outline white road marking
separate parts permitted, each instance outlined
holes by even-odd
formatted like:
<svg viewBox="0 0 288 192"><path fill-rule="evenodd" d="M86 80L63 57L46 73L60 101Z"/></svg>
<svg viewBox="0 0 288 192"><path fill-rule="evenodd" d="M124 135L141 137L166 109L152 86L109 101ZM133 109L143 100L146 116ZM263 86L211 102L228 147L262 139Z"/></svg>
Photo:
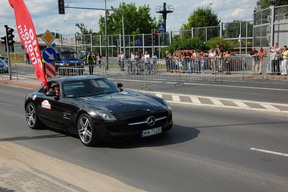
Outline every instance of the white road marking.
<svg viewBox="0 0 288 192"><path fill-rule="evenodd" d="M282 114L288 114L288 110L281 110L280 106L281 107L285 107L288 108L288 104L282 103L272 103L255 101L247 100L232 99L215 97L210 97L198 95L193 95L181 94L165 92L166 93L149 91L138 90L138 91L143 92L150 94L153 94L161 98L163 98L163 94L172 96L172 101L168 101L171 103L183 104L188 105L194 105L216 107L220 107L238 109L243 109L257 111L262 111L279 112ZM189 102L181 101L180 99L181 95L183 97L188 97L192 100ZM212 103L213 104L206 104L201 102L201 98L205 99L209 99ZM226 105L221 101L233 102L236 106ZM253 105L249 106L249 102L251 104L257 104L263 107L263 108L252 107L254 106Z"/></svg>
<svg viewBox="0 0 288 192"><path fill-rule="evenodd" d="M255 151L256 151L264 153L276 155L281 156L288 157L288 154L284 153L271 151L262 149L254 148L250 148L250 150Z"/></svg>
<svg viewBox="0 0 288 192"><path fill-rule="evenodd" d="M269 110L275 111L279 111L281 110L271 105L267 104L260 104L260 105Z"/></svg>
<svg viewBox="0 0 288 192"><path fill-rule="evenodd" d="M233 103L234 103L240 107L243 108L251 108L243 102L239 101L233 101Z"/></svg>
<svg viewBox="0 0 288 192"><path fill-rule="evenodd" d="M198 97L192 96L190 96L191 101L195 104L201 104L200 99L199 101Z"/></svg>
<svg viewBox="0 0 288 192"><path fill-rule="evenodd" d="M218 106L224 106L224 104L218 99L211 98L210 101L211 99L212 103Z"/></svg>
<svg viewBox="0 0 288 192"><path fill-rule="evenodd" d="M162 93L156 92L158 93L155 93L156 96L162 98Z"/></svg>
<svg viewBox="0 0 288 192"><path fill-rule="evenodd" d="M172 95L172 98L174 102L181 102L180 97L177 95Z"/></svg>

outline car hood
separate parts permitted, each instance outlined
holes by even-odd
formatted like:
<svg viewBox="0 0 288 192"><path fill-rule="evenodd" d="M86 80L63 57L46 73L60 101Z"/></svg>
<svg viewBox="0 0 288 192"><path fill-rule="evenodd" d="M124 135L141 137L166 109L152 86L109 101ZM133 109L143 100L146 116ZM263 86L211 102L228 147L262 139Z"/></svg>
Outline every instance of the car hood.
<svg viewBox="0 0 288 192"><path fill-rule="evenodd" d="M89 107L94 108L102 109L111 111L113 113L117 113L117 114L129 112L145 111L152 112L152 113L161 110L165 110L166 107L153 98L149 97L144 94L132 92L122 91L124 92L117 92L112 94L100 95L98 96L82 97L74 99L76 100L83 103L84 105Z"/></svg>

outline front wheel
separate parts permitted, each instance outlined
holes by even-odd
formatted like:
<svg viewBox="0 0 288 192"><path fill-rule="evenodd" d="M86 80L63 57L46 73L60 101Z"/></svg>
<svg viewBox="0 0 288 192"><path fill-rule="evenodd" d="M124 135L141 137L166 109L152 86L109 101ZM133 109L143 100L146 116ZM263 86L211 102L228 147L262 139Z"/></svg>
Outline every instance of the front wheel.
<svg viewBox="0 0 288 192"><path fill-rule="evenodd" d="M25 111L26 121L28 125L31 129L40 129L42 125L41 121L38 119L37 115L37 111L35 105L31 102L29 102L26 106Z"/></svg>
<svg viewBox="0 0 288 192"><path fill-rule="evenodd" d="M94 146L98 143L98 139L96 133L96 131L93 124L91 117L87 114L81 114L79 118L77 123L78 133L80 139L83 144L87 146Z"/></svg>

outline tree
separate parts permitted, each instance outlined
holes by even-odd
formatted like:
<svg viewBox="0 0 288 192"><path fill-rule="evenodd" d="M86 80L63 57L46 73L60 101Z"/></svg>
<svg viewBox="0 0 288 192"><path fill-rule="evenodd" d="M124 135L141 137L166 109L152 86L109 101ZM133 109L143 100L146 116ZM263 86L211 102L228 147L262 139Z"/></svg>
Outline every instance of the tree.
<svg viewBox="0 0 288 192"><path fill-rule="evenodd" d="M218 19L218 16L214 13L210 7L198 7L190 16L188 19L188 23L183 25L181 28L181 30L188 30L190 31L192 27L195 28L199 28L194 30L194 37L197 37L204 41L206 40L206 38L205 29L204 32L198 27L217 26L218 26L220 22L220 19ZM216 28L211 28L209 32L210 33L209 36L214 37L218 36L218 29ZM187 33L188 36L185 35L186 38L190 35L188 34Z"/></svg>
<svg viewBox="0 0 288 192"><path fill-rule="evenodd" d="M232 50L234 48L235 44L235 42L231 41L225 41L223 37L218 37L211 39L206 42L206 45L209 49L213 49L211 48L215 49L217 44L219 44L226 50Z"/></svg>
<svg viewBox="0 0 288 192"><path fill-rule="evenodd" d="M79 28L82 35L90 34L94 31L90 28L89 30L86 28L88 27L83 24L85 23L78 22L80 23L76 23L75 26L77 26ZM78 31L77 34L79 34Z"/></svg>
<svg viewBox="0 0 288 192"><path fill-rule="evenodd" d="M263 9L267 8L272 5L277 6L283 5L287 5L288 4L287 0L258 0L257 3L257 8Z"/></svg>
<svg viewBox="0 0 288 192"><path fill-rule="evenodd" d="M174 42L163 50L162 55L163 53L163 56L166 51L175 52L177 50L190 50L194 49L201 50L205 50L206 48L206 47L203 41L198 38L189 38L185 39L179 39Z"/></svg>
<svg viewBox="0 0 288 192"><path fill-rule="evenodd" d="M190 16L188 19L188 23L183 25L181 28L181 30L189 30L193 27L199 27L214 26L218 26L220 22L220 19L218 19L218 16L214 13L210 7L198 7Z"/></svg>
<svg viewBox="0 0 288 192"><path fill-rule="evenodd" d="M150 10L149 6L143 5L145 6L139 6L137 10L137 8L134 3L127 4L123 2L119 5L119 9L123 10L124 12L124 16L125 34L132 34L151 33L151 29L156 29L156 25L155 18L150 17ZM117 11L113 12L112 13L107 11L107 33L110 35L117 34L121 34L122 32L122 13ZM105 16L101 16L99 22L100 34L105 34ZM111 7L111 9L116 9L118 8Z"/></svg>

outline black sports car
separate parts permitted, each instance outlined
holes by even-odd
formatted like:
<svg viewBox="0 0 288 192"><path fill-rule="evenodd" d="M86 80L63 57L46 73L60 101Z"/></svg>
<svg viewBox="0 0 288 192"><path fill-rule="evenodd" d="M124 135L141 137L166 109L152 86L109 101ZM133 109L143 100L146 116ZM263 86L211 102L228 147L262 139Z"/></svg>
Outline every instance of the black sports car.
<svg viewBox="0 0 288 192"><path fill-rule="evenodd" d="M102 141L119 138L144 137L160 134L171 129L173 124L171 107L166 101L161 98L151 95L131 90L123 90L120 82L117 86L104 77L98 76L76 76L74 77L65 77L57 79L48 80L48 87L42 86L39 90L27 95L25 101L25 108L26 120L29 127L33 129L39 129L44 126L59 129L74 134L79 135L81 142L85 145L92 146Z"/></svg>

